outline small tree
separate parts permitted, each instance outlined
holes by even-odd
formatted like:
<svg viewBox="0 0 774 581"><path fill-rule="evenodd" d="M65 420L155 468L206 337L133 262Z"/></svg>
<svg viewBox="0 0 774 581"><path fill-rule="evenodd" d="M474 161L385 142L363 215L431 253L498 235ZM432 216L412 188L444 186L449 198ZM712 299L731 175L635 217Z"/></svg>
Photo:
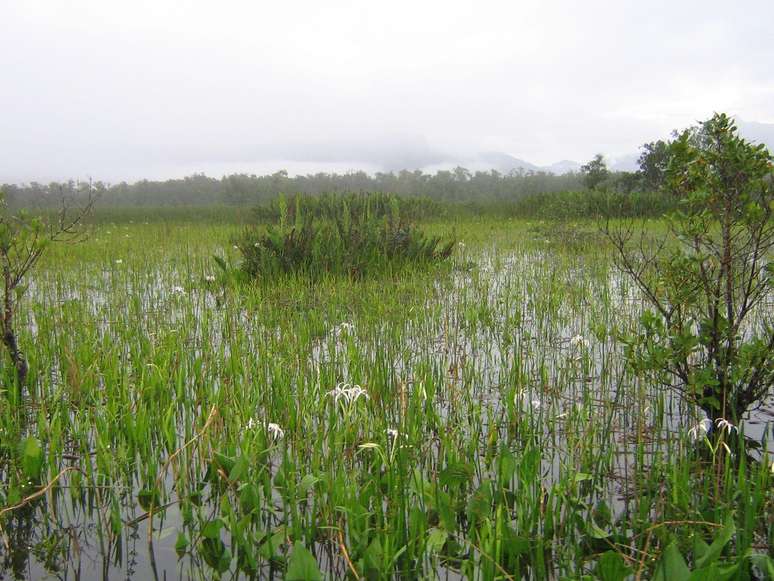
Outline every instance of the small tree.
<svg viewBox="0 0 774 581"><path fill-rule="evenodd" d="M583 177L585 185L590 189L594 190L609 176L609 172L603 157L602 154L597 154L594 158L585 165L581 166L580 170L584 177Z"/></svg>
<svg viewBox="0 0 774 581"><path fill-rule="evenodd" d="M763 399L774 383L774 327L771 310L758 307L771 294L772 274L771 253L774 247L772 156L763 145L754 145L739 137L733 121L725 115L717 114L699 126L681 133L668 147L665 177L666 189L680 200L680 209L668 216L669 234L654 242L643 227L637 231L632 224L614 227L608 223L606 231L617 252L617 266L636 283L651 308L642 315L642 333L629 344L629 356L636 366L699 405L713 421L723 417L737 421L751 406Z"/></svg>
<svg viewBox="0 0 774 581"><path fill-rule="evenodd" d="M641 148L642 152L638 159L639 171L644 187L650 190L654 191L662 189L665 184L668 160L669 158L669 143L662 140L644 144Z"/></svg>
<svg viewBox="0 0 774 581"><path fill-rule="evenodd" d="M15 326L18 305L26 289L25 280L51 242L74 242L80 240L84 234L83 227L83 220L90 212L94 203L93 189L90 183L86 202L81 206L73 208L62 193L60 209L49 220L40 215L34 216L23 210L14 213L10 212L0 192L0 263L3 285L2 340L14 365L19 385L25 385L28 372L28 364L25 356L19 346Z"/></svg>

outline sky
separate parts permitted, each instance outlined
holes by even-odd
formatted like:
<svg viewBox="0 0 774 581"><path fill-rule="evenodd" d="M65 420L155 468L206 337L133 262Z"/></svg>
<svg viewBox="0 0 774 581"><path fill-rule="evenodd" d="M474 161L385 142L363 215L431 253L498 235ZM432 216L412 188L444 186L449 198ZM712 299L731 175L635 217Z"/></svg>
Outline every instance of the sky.
<svg viewBox="0 0 774 581"><path fill-rule="evenodd" d="M208 174L333 171L415 169L473 157L479 152L502 152L542 166L566 159L585 162L598 152L614 157L635 153L639 146L722 111L756 123L774 123L774 3L770 1L518 1L332 0L234 1L0 0L0 184L85 177L111 182L178 177L200 171Z"/></svg>

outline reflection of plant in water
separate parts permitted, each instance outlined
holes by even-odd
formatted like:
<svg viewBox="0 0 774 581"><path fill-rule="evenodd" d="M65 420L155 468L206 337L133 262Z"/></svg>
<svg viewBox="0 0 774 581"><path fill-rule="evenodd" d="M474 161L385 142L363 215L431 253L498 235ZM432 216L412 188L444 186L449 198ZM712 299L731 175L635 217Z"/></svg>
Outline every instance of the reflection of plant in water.
<svg viewBox="0 0 774 581"><path fill-rule="evenodd" d="M38 523L36 519L36 510L34 506L30 505L21 508L13 512L4 524L3 546L0 550L4 553L3 558L3 569L11 570L16 578L25 579L30 552L34 544L34 539Z"/></svg>

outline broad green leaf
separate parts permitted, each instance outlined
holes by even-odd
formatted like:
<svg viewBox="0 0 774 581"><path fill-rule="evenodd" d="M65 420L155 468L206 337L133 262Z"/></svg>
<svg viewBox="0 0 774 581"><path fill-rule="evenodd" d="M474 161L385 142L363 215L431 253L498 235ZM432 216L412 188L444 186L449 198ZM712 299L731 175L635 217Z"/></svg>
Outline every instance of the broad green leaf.
<svg viewBox="0 0 774 581"><path fill-rule="evenodd" d="M384 559L384 552L379 537L375 537L366 550L364 554L365 572L366 577L370 579L377 579L381 578L382 566Z"/></svg>
<svg viewBox="0 0 774 581"><path fill-rule="evenodd" d="M294 544L292 553L290 557L287 572L285 577L285 581L322 581L322 575L314 556L303 544L297 541Z"/></svg>
<svg viewBox="0 0 774 581"><path fill-rule="evenodd" d="M184 532L180 531L178 533L175 545L175 551L180 558L187 550L189 545L189 541L187 537Z"/></svg>
<svg viewBox="0 0 774 581"><path fill-rule="evenodd" d="M656 566L653 581L687 581L690 577L690 572L677 546L676 542L672 541L664 550Z"/></svg>
<svg viewBox="0 0 774 581"><path fill-rule="evenodd" d="M43 463L43 451L39 440L32 436L30 436L21 442L20 447L21 463L22 469L26 477L35 481L39 480Z"/></svg>
<svg viewBox="0 0 774 581"><path fill-rule="evenodd" d="M439 553L447 541L448 534L445 530L437 528L432 528L429 532L428 539L426 545L427 551L431 553Z"/></svg>
<svg viewBox="0 0 774 581"><path fill-rule="evenodd" d="M626 565L622 556L618 553L612 550L606 552L602 555L597 563L596 572L598 577L603 581L623 581L627 576L631 574L631 568Z"/></svg>
<svg viewBox="0 0 774 581"><path fill-rule="evenodd" d="M710 564L715 562L721 554L723 549L733 536L735 532L735 525L732 517L729 514L725 523L712 543L703 555L695 561L697 569L703 568Z"/></svg>
<svg viewBox="0 0 774 581"><path fill-rule="evenodd" d="M450 464L439 473L439 481L442 486L456 486L467 482L473 477L473 468L470 464L462 462L455 462Z"/></svg>

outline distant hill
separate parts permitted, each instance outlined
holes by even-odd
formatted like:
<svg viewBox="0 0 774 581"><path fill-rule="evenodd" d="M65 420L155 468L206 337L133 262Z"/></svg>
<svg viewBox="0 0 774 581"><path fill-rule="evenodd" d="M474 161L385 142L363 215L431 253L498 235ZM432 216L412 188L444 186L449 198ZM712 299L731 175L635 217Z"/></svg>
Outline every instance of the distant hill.
<svg viewBox="0 0 774 581"><path fill-rule="evenodd" d="M456 167L463 167L473 172L494 170L506 175L512 172L547 172L557 175L580 171L582 163L565 159L549 165L541 166L501 151L493 151L454 153L437 150L428 145L423 139L416 138L392 142L380 148L359 146L345 152L352 159L366 159L389 170L397 171L403 169L421 169L430 173L440 170L450 170ZM736 118L740 133L746 139L767 145L770 150L774 152L774 123L751 122ZM605 157L608 168L614 171L624 171L633 172L639 169L637 161L641 152L640 150L628 154ZM344 153L336 151L340 158ZM664 139L670 138L665 134Z"/></svg>
<svg viewBox="0 0 774 581"><path fill-rule="evenodd" d="M491 165L491 169L494 169L502 173L508 173L521 170L526 171L539 171L544 168L502 152L485 152L478 155L477 160L485 164Z"/></svg>
<svg viewBox="0 0 774 581"><path fill-rule="evenodd" d="M576 172L580 170L581 164L577 162L569 160L563 160L552 164L543 168L547 171L559 175L572 172Z"/></svg>
<svg viewBox="0 0 774 581"><path fill-rule="evenodd" d="M771 152L774 152L774 123L766 123L745 121L736 117L736 120L740 135L745 139L766 145Z"/></svg>

